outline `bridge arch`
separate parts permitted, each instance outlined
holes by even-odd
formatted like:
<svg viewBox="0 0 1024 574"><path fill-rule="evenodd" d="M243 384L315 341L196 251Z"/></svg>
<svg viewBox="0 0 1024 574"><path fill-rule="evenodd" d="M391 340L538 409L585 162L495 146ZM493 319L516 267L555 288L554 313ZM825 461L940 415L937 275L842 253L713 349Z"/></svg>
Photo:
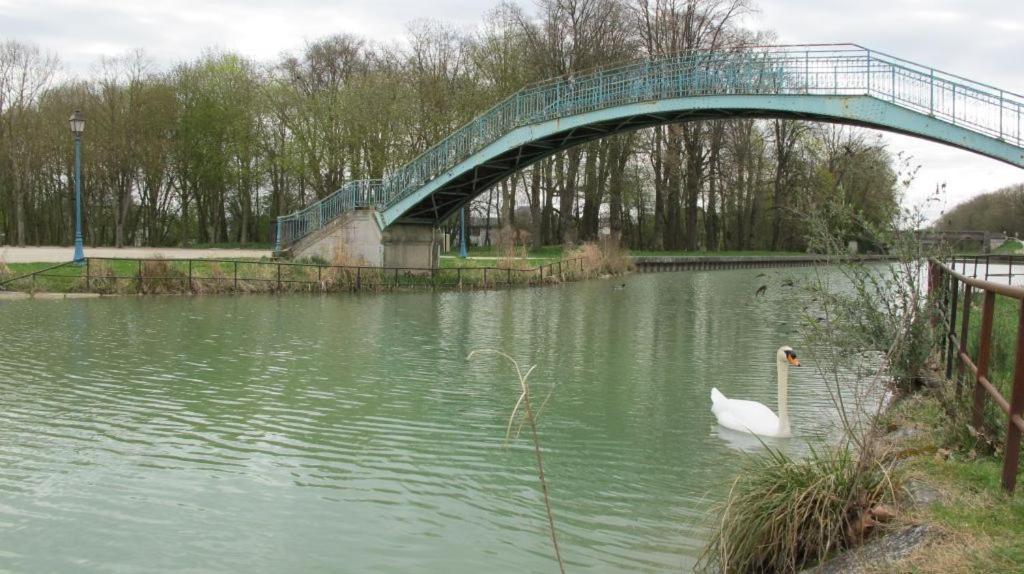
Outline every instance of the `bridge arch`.
<svg viewBox="0 0 1024 574"><path fill-rule="evenodd" d="M556 79L520 90L403 166L387 174L383 180L351 182L327 198L278 220L279 248L322 228L348 210L373 207L380 230L401 223L436 225L499 180L557 151L612 134L675 122L736 117L801 119L875 128L947 144L1024 168L1024 97L854 45L817 45L758 48L739 52L692 53L601 70L578 77Z"/></svg>
<svg viewBox="0 0 1024 574"><path fill-rule="evenodd" d="M683 121L745 117L762 119L781 118L835 123L880 129L950 145L1024 168L1024 149L959 126L868 96L778 95L717 95L677 98L632 104L588 112L517 128L424 185L411 194L381 211L380 217L383 227L398 222L439 222L507 176L561 150L612 134Z"/></svg>

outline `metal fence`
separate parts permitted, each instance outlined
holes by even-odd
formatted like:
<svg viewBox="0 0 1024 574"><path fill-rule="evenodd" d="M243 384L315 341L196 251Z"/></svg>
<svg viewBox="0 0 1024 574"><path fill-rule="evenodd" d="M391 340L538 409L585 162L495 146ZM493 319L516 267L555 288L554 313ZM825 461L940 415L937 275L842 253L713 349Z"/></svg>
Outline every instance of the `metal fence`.
<svg viewBox="0 0 1024 574"><path fill-rule="evenodd" d="M385 174L384 179L350 182L333 194L300 211L278 219L278 250L315 231L345 211L359 207L390 208L435 178L516 128L625 104L697 96L728 95L867 95L1021 147L1023 143L1024 96L1006 91L862 47L844 44L759 47L733 51L692 52L602 69L583 74L554 79L521 89L404 165Z"/></svg>
<svg viewBox="0 0 1024 574"><path fill-rule="evenodd" d="M0 291L95 293L106 294L225 293L327 292L419 288L493 288L576 280L587 277L589 272L582 258L563 259L534 266L512 267L469 267L435 268L348 266L277 261L199 259L130 259L89 257L81 265L71 262L55 265L0 282Z"/></svg>
<svg viewBox="0 0 1024 574"><path fill-rule="evenodd" d="M972 396L972 426L981 428L987 395L1007 416L1006 442L1002 475L1002 487L1009 492L1013 492L1019 468L1021 439L1024 428L1024 288L1012 286L1012 271L998 276L1007 276L1007 283L991 281L997 274L987 271L992 257L957 257L945 262L932 259L929 271L929 293L941 302L946 327L943 349L947 379L951 377L956 365L958 396L961 392L965 368L969 370L974 380ZM997 297L1016 301L1020 308L1015 344L1014 366L1011 384L1011 399L1007 400L990 378L995 309ZM981 324L978 332L979 342L975 357L968 352L972 303L976 294L982 298ZM1000 260L1014 262L1024 270L1024 258L1004 257ZM979 272L984 273L990 280L978 278Z"/></svg>

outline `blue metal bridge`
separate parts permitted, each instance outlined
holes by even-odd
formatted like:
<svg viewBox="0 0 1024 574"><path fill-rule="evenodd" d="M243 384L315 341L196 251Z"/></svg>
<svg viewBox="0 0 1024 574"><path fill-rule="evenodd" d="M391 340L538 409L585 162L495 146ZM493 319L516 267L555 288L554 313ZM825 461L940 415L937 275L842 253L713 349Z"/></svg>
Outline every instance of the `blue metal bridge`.
<svg viewBox="0 0 1024 574"><path fill-rule="evenodd" d="M396 223L437 224L495 183L518 170L559 151L606 135L675 122L736 117L785 118L848 124L906 134L968 150L1024 168L1023 96L854 45L802 45L691 53L598 70L582 75L547 81L518 91L406 164L386 174L382 180L351 181L331 195L277 221L277 252L327 225L346 212L358 208L373 208L381 230Z"/></svg>

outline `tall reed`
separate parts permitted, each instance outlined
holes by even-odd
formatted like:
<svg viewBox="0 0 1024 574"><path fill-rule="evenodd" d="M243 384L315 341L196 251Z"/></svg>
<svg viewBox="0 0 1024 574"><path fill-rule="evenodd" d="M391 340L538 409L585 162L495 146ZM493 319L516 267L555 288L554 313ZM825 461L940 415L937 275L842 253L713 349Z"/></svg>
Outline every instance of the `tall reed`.
<svg viewBox="0 0 1024 574"><path fill-rule="evenodd" d="M473 351L468 355L467 360L471 360L476 354L493 354L501 357L511 363L517 376L520 389L520 394L512 410L506 430L506 441L511 440L519 435L523 425L529 425L540 485L542 490L550 537L552 542L554 555L563 574L565 569L558 542L554 516L551 505L548 485L545 477L541 445L537 425L537 420L553 391L553 387L537 411L533 408L528 380L536 365L529 367L524 373L517 361L504 352L492 349L478 349ZM522 412L521 420L517 430L513 435L512 428L520 412Z"/></svg>

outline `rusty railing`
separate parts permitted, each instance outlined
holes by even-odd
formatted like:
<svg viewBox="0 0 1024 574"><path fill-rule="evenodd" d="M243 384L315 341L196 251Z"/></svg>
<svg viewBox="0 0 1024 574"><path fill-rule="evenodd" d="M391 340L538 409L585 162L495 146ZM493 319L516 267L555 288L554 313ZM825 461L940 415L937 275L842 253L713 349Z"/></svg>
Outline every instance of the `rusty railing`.
<svg viewBox="0 0 1024 574"><path fill-rule="evenodd" d="M938 299L945 316L943 352L947 379L951 378L955 363L957 368L957 394L962 397L963 374L966 367L973 375L972 425L977 429L983 424L986 395L1007 415L1007 431L1001 482L1004 490L1013 493L1020 464L1021 437L1024 432L1024 288L1013 285L1013 257L971 256L953 258L946 262L935 260L930 261L928 284L929 293ZM990 378L996 297L1004 297L1018 301L1020 306L1010 401L1005 398ZM972 300L975 294L982 296L982 312L977 357L971 357L967 346L970 330ZM989 265L992 261L1009 264L1009 273L990 273ZM1016 258L1018 269L1024 269L1024 259ZM1006 277L1006 283L991 281L993 277ZM977 278L982 271L988 279ZM957 331L958 318L960 322L959 335ZM968 276L971 271L975 277Z"/></svg>

